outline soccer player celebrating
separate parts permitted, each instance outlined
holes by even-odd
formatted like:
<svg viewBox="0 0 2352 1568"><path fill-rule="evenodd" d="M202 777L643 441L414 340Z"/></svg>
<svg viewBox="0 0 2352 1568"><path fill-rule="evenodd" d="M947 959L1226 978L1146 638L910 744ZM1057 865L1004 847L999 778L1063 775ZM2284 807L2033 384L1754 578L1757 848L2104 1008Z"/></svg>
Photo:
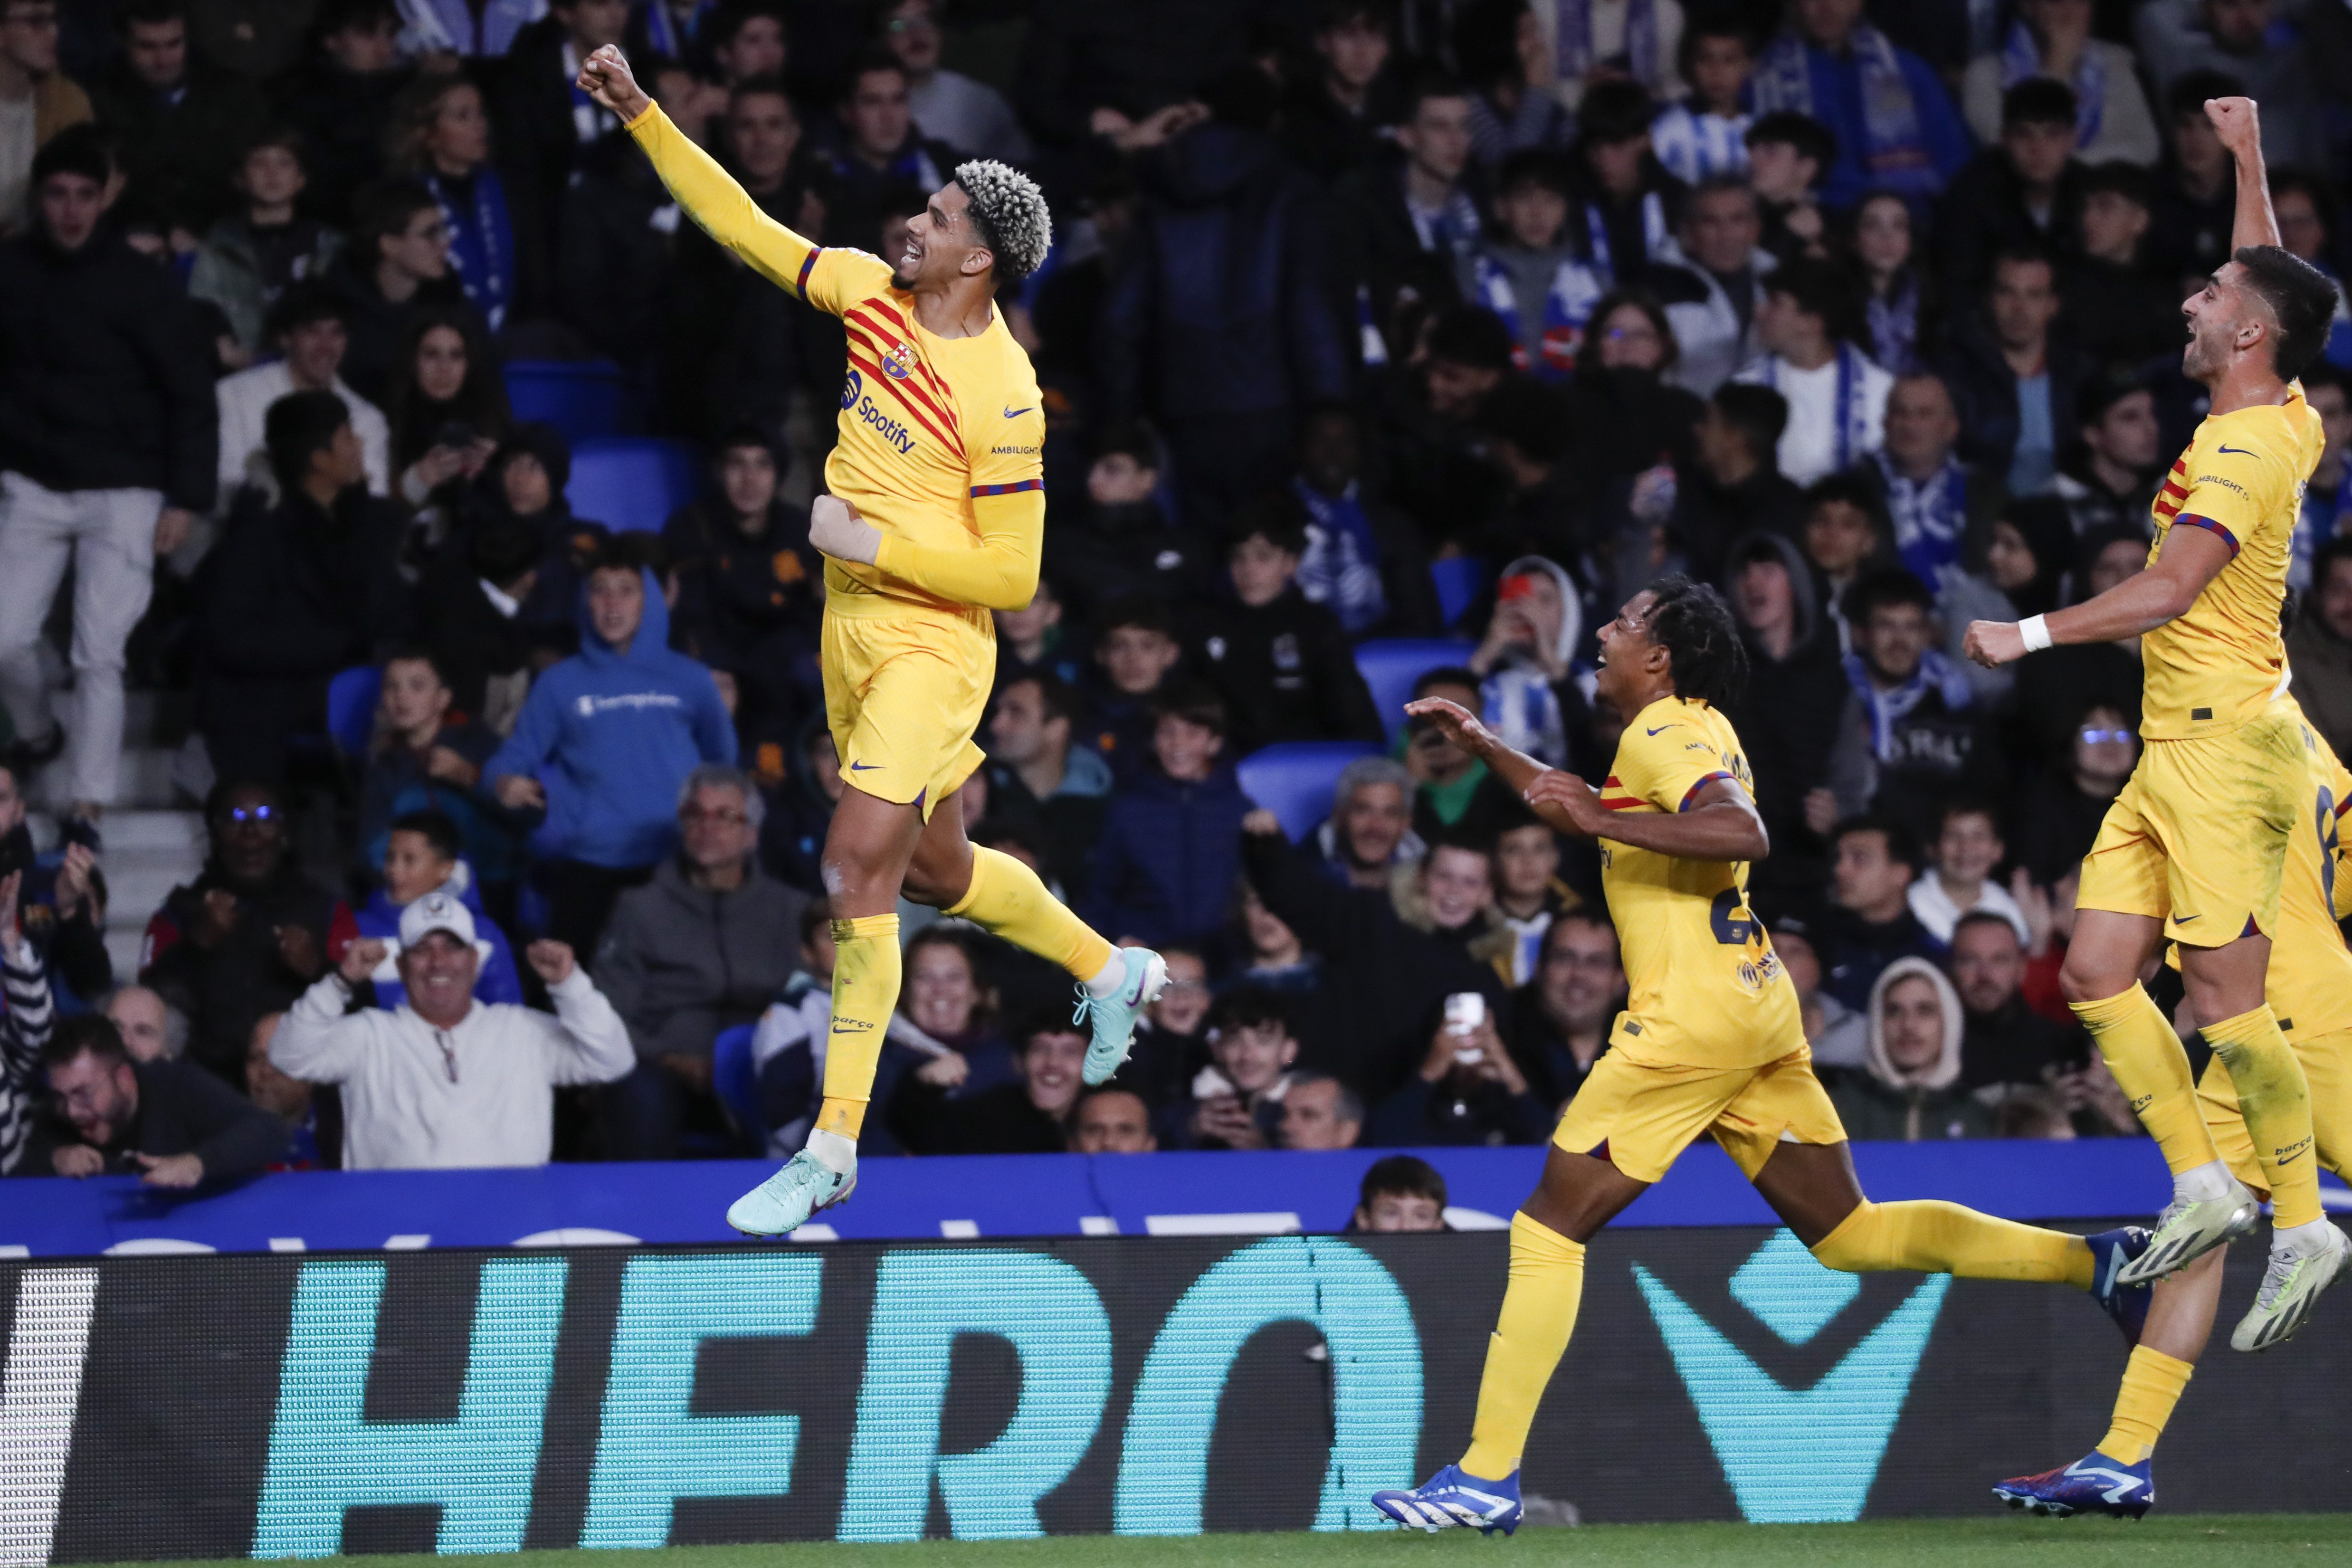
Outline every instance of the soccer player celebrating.
<svg viewBox="0 0 2352 1568"><path fill-rule="evenodd" d="M2287 1034L2309 1087L2317 1162L2341 1177L2352 1173L2352 958L2337 920L2352 913L2352 875L2337 819L2352 805L2352 775L2308 723L2293 697L2277 705L2301 738L2300 799L2315 808L2291 836L2282 885L2279 921L2265 978L2266 1000ZM2014 1507L2061 1518L2082 1511L2139 1518L2155 1503L2152 1451L2192 1373L2215 1322L2226 1249L2216 1247L2156 1286L2142 1333L2127 1364L2108 1431L2088 1456L2063 1469L2000 1482L1993 1490ZM2227 1065L2217 1054L2199 1082L2200 1109L2221 1157L2238 1179L2261 1191L2266 1181Z"/></svg>
<svg viewBox="0 0 2352 1568"><path fill-rule="evenodd" d="M1769 852L1766 831L1748 793L1749 766L1720 706L1743 682L1746 657L1727 604L1712 590L1673 576L1637 594L1601 632L1598 695L1628 721L1603 791L1510 748L1463 708L1438 697L1408 705L1515 787L1555 829L1601 841L1606 898L1620 937L1630 995L1604 1052L1557 1128L1539 1185L1512 1219L1509 1282L1488 1348L1469 1450L1418 1490L1376 1492L1373 1505L1403 1525L1513 1531L1520 1517L1517 1466L1538 1402L1571 1334L1580 1299L1587 1241L1668 1169L1693 1139L1711 1134L1814 1257L1840 1271L1912 1270L1978 1278L2062 1281L2092 1291L2130 1334L2147 1306L2148 1289L2117 1287L2119 1266L2147 1245L2147 1232L2128 1228L2084 1239L2003 1220L1937 1200L1872 1204L1860 1189L1841 1122L1812 1069L1795 988L1746 900L1748 865Z"/></svg>
<svg viewBox="0 0 2352 1568"><path fill-rule="evenodd" d="M2236 166L2235 254L2182 307L2188 328L2183 372L2210 389L2210 411L2153 503L2154 541L2144 573L2083 603L2014 623L1975 622L1967 632L1966 651L1990 667L2047 646L2140 637L2145 682L2142 759L2108 811L2081 873L2077 923L2061 977L2066 997L2167 1159L2176 1184L2149 1249L2126 1269L2126 1281L2154 1281L2253 1228L2259 1212L2252 1192L2230 1173L2200 1115L2185 1051L2137 977L2167 939L2178 943L2185 988L2205 1037L2228 1069L2273 1205L2273 1263L2231 1343L2256 1351L2288 1338L2352 1254L2344 1235L2323 1218L2312 1151L2313 1120L2305 1075L2264 996L2289 836L2305 802L2304 753L2294 719L2273 702L2288 683L2279 624L2302 490L2323 448L2322 423L2293 378L2323 350L2337 297L2327 277L2279 246L2252 99L2225 97L2204 107Z"/></svg>
<svg viewBox="0 0 2352 1568"><path fill-rule="evenodd" d="M970 161L912 217L905 253L892 265L856 250L822 249L774 222L651 101L617 48L606 45L583 62L578 87L621 119L683 210L769 279L844 321L849 361L826 486L811 509L811 541L826 558L822 664L828 719L846 788L830 825L822 862L836 949L823 1103L804 1150L728 1211L729 1223L750 1235L782 1235L849 1194L856 1182L856 1145L902 974L896 905L900 894L971 921L1071 971L1091 1030L1084 1081L1104 1082L1126 1057L1137 1017L1164 986L1165 964L1146 949L1118 950L1059 904L1022 861L968 842L957 792L983 758L972 740L995 671L992 611L1025 608L1037 588L1043 530L1041 396L1030 364L992 303L998 288L1034 270L1050 244L1050 216L1035 184L999 162Z"/></svg>

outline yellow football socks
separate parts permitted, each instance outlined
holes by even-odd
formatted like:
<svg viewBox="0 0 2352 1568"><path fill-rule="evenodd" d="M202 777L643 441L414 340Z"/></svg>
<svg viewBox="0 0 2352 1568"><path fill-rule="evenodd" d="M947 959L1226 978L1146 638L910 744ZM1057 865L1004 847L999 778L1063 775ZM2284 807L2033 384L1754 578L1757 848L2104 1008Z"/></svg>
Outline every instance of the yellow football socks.
<svg viewBox="0 0 2352 1568"><path fill-rule="evenodd" d="M2314 1149L2312 1108L2303 1068L2267 1004L2237 1017L2204 1026L2201 1032L2228 1070L2273 1204L2273 1226L2283 1229L2322 1218Z"/></svg>
<svg viewBox="0 0 2352 1568"><path fill-rule="evenodd" d="M1061 966L1080 980L1089 980L1102 972L1118 955L1112 944L1088 927L1065 905L1054 898L1035 873L1022 861L992 848L974 846L971 881L963 897L943 914L967 919L1019 947Z"/></svg>
<svg viewBox="0 0 2352 1568"><path fill-rule="evenodd" d="M1472 1441L1459 1466L1479 1479L1500 1480L1517 1470L1541 1396L1571 1336L1580 1306L1587 1249L1520 1213L1513 1218L1508 1283L1495 1333L1491 1334L1477 1402Z"/></svg>
<svg viewBox="0 0 2352 1568"><path fill-rule="evenodd" d="M2079 1237L2002 1219L1937 1199L1874 1204L1865 1200L1811 1251L1826 1267L1846 1272L1908 1270L1975 1278L2068 1283L2087 1291L2093 1282L2094 1264L2089 1246Z"/></svg>
<svg viewBox="0 0 2352 1568"><path fill-rule="evenodd" d="M2097 1452L2129 1465L2139 1462L2151 1453L2194 1371L2193 1365L2142 1344L2132 1351L2118 1393L2109 1431L2097 1445Z"/></svg>
<svg viewBox="0 0 2352 1568"><path fill-rule="evenodd" d="M824 1099L814 1128L855 1140L860 1132L888 1025L900 990L902 967L897 914L831 922L836 954L833 978L831 1019L824 1077Z"/></svg>
<svg viewBox="0 0 2352 1568"><path fill-rule="evenodd" d="M2175 1176L2217 1162L2218 1154L2198 1106L2185 1051L2172 1028L2143 988L2136 983L2119 994L2098 1001L2073 1003L2073 1010L2094 1038L2109 1070L2147 1132L2156 1138Z"/></svg>

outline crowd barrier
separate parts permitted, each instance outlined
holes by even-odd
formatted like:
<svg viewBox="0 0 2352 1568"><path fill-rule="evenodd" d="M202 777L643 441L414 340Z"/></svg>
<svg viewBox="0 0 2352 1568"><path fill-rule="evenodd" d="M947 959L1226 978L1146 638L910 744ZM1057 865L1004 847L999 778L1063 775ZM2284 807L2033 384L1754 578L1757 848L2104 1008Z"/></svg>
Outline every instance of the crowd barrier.
<svg viewBox="0 0 2352 1568"><path fill-rule="evenodd" d="M752 1542L1381 1528L1366 1495L1416 1479L1459 1453L1505 1272L1507 1238L1486 1234L1054 1239L114 1258L0 1263L5 1399L0 1399L0 1562L20 1563ZM1537 1423L1522 1479L1549 1519L1811 1521L1987 1512L1993 1480L2078 1458L2102 1433L2126 1347L2092 1301L2063 1287L1827 1272L1787 1232L1762 1227L1645 1227L1607 1231L1592 1245L1579 1332ZM2216 1349L2200 1370L2160 1458L2167 1510L2352 1510L2352 1443L2339 1417L2352 1358L2336 1321L2262 1358ZM2240 1249L2227 1299L2250 1296L2261 1259Z"/></svg>

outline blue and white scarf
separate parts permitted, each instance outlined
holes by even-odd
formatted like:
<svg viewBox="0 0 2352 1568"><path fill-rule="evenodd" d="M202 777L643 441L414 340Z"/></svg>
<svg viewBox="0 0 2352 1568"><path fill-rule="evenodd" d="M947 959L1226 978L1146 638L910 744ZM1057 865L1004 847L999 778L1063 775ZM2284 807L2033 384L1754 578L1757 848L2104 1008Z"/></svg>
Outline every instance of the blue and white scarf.
<svg viewBox="0 0 2352 1568"><path fill-rule="evenodd" d="M1338 498L1327 496L1300 478L1293 480L1293 489L1308 514L1307 546L1301 557L1296 579L1305 598L1331 609L1349 633L1361 632L1384 618L1388 608L1380 568L1378 545L1353 483Z"/></svg>
<svg viewBox="0 0 2352 1568"><path fill-rule="evenodd" d="M1869 409L1865 391L1864 356L1854 345L1841 341L1836 348L1835 427L1834 462L1831 472L1842 472L1852 465L1855 454L1866 448L1868 442ZM1784 361L1776 353L1763 359L1763 383L1786 395L1780 378Z"/></svg>
<svg viewBox="0 0 2352 1568"><path fill-rule="evenodd" d="M1744 138L1754 119L1746 113L1727 117L1702 111L1686 103L1667 107L1652 124L1652 151L1664 168L1687 183L1696 184L1717 174L1745 173L1750 162Z"/></svg>
<svg viewBox="0 0 2352 1568"><path fill-rule="evenodd" d="M486 163L470 176L470 199L459 206L460 192L437 173L427 175L425 183L436 201L450 231L449 261L468 300L481 311L493 333L501 330L515 290L515 248L508 204L498 174Z"/></svg>
<svg viewBox="0 0 2352 1568"><path fill-rule="evenodd" d="M1543 300L1538 350L1532 358L1527 350L1522 313L1508 269L1483 252L1475 258L1474 277L1476 300L1501 319L1511 333L1514 367L1549 381L1564 380L1572 371L1591 311L1607 288L1603 283L1583 262L1565 261L1558 267Z"/></svg>
<svg viewBox="0 0 2352 1568"><path fill-rule="evenodd" d="M1864 145L1857 150L1861 166L1870 178L1907 192L1933 181L1934 168L1923 138L1917 108L1894 45L1880 29L1858 23L1849 36L1849 48L1860 76L1864 125ZM1798 33L1787 30L1766 47L1750 85L1759 115L1787 110L1821 119L1814 99L1811 71L1815 47ZM1834 68L1835 58L1821 51L1824 64Z"/></svg>
<svg viewBox="0 0 2352 1568"><path fill-rule="evenodd" d="M2086 39L2070 85L2077 99L2077 147L2087 147L2097 138L2103 119L2105 90L2105 68L2095 46ZM2040 47L2022 20L2011 24L2000 54L2000 83L2003 92L2025 80L2046 74L2042 66Z"/></svg>
<svg viewBox="0 0 2352 1568"><path fill-rule="evenodd" d="M1920 284L1916 274L1906 267L1887 297L1871 293L1866 303L1866 322L1871 342L1871 358L1886 372L1900 378L1921 367L1917 349Z"/></svg>
<svg viewBox="0 0 2352 1568"><path fill-rule="evenodd" d="M1965 674L1940 651L1930 648L1923 655L1921 664L1908 681L1890 690L1878 690L1860 653L1847 653L1842 662L1851 687L1863 703L1870 720L1873 756L1882 762L1896 760L1894 741L1895 727L1932 693L1940 695L1947 708L1956 711L1969 707L1973 695Z"/></svg>
<svg viewBox="0 0 2352 1568"><path fill-rule="evenodd" d="M1617 281L1605 214L1598 204L1588 204L1584 210L1588 246L1586 256L1596 274L1610 287ZM1667 246L1668 235L1662 195L1656 190L1644 193L1642 203L1643 261L1661 255Z"/></svg>
<svg viewBox="0 0 2352 1568"><path fill-rule="evenodd" d="M1938 585L1944 570L1958 562L1967 525L1966 472L1956 457L1950 457L1927 481L1916 483L1898 473L1883 451L1874 456L1881 476L1895 530L1897 549L1905 566L1929 586Z"/></svg>
<svg viewBox="0 0 2352 1568"><path fill-rule="evenodd" d="M1622 53L1634 78L1654 93L1664 87L1671 62L1662 60L1654 0L1627 0ZM1581 81L1595 63L1591 0L1555 0L1557 70L1560 81Z"/></svg>

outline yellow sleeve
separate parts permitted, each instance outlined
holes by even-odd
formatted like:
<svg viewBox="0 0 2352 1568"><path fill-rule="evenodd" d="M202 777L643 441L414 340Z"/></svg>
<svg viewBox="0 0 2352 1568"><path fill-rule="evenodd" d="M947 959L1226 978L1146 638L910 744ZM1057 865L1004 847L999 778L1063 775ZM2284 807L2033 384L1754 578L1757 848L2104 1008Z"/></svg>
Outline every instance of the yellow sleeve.
<svg viewBox="0 0 2352 1568"><path fill-rule="evenodd" d="M720 164L672 123L656 103L626 127L681 208L699 227L769 279L834 315L887 286L890 269L877 258L852 250L823 249L767 215Z"/></svg>
<svg viewBox="0 0 2352 1568"><path fill-rule="evenodd" d="M1671 718L1654 726L1642 721L1659 716L1644 713L1624 732L1611 774L1601 792L1602 804L1612 810L1633 810L1645 805L1666 814L1687 810L1699 789L1713 779L1735 777L1706 733L1682 720Z"/></svg>
<svg viewBox="0 0 2352 1568"><path fill-rule="evenodd" d="M880 540L876 564L883 572L944 599L985 609L1013 611L1025 608L1034 598L1040 572L1045 507L1043 489L1032 486L973 498L974 511L981 531L981 544L969 548L926 546L887 532Z"/></svg>
<svg viewBox="0 0 2352 1568"><path fill-rule="evenodd" d="M2172 525L2203 528L2218 536L2229 546L2233 559L2259 528L2280 516L2284 458L2262 447L2241 446L2225 436L2191 453L2186 490ZM2284 481L2291 493L2293 481Z"/></svg>
<svg viewBox="0 0 2352 1568"><path fill-rule="evenodd" d="M2334 916L2340 922L2352 916L2352 846L2345 843L2344 819L2347 810L2352 810L2352 776L2322 740L2319 744L2332 777L2332 788L2315 805L2332 815L2335 821L2320 825L2322 855L2330 862L2323 869Z"/></svg>

